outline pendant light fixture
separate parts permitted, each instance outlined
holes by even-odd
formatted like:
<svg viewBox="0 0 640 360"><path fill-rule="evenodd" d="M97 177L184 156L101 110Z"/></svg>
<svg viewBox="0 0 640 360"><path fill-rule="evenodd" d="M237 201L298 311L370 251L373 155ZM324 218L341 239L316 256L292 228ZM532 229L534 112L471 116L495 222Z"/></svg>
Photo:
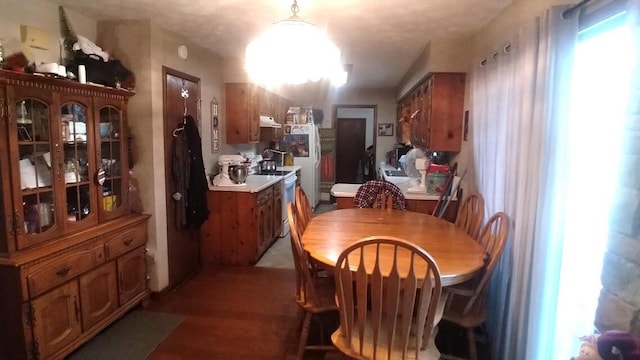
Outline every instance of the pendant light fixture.
<svg viewBox="0 0 640 360"><path fill-rule="evenodd" d="M294 0L291 6L292 15L289 19L276 22L258 38L250 43L246 49L246 69L251 80L256 83L271 85L284 84L300 84L310 81L318 81L324 78L332 81L332 85L342 85L346 80L346 74L342 67L339 48L328 39L325 33L321 31L314 25L301 19L298 15L299 8L296 0Z"/></svg>

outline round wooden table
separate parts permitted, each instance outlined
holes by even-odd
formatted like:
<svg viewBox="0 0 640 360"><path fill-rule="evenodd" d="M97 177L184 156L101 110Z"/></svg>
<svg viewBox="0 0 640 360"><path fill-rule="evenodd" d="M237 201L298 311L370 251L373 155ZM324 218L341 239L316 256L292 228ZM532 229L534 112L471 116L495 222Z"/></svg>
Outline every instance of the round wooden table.
<svg viewBox="0 0 640 360"><path fill-rule="evenodd" d="M469 279L484 265L484 252L477 242L453 224L427 214L409 211L352 208L330 211L313 217L302 235L301 241L305 250L309 252L311 257L332 270L339 255L347 246L360 239L371 236L391 236L401 238L416 244L423 248L432 255L440 270L443 287L459 283Z"/></svg>
<svg viewBox="0 0 640 360"><path fill-rule="evenodd" d="M434 328L431 333L427 350L429 359L439 359L441 355L435 344L438 323L441 319L449 294L445 287L470 279L484 264L484 252L477 242L453 224L427 214L409 211L350 208L327 212L312 218L302 236L301 241L305 250L309 252L311 257L329 269L333 269L339 255L347 246L360 239L371 236L388 236L397 237L417 244L431 254L440 269L443 291L440 297L434 320ZM391 254L385 255L385 251L381 248L381 268L390 266L383 261L385 257L392 258Z"/></svg>

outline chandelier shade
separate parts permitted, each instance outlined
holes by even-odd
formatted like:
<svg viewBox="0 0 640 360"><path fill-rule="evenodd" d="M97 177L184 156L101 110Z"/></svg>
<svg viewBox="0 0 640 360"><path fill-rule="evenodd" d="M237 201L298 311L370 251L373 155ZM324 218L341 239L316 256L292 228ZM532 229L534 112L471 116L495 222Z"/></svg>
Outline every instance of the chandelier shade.
<svg viewBox="0 0 640 360"><path fill-rule="evenodd" d="M312 24L301 19L297 15L297 5L294 1L292 8L294 15L289 19L276 22L259 37L250 43L246 49L245 65L250 79L254 82L272 85L281 84L300 84L310 81L318 81L324 78L332 80L333 85L339 79L344 79L344 70L341 63L341 54L339 48L332 43L325 34Z"/></svg>

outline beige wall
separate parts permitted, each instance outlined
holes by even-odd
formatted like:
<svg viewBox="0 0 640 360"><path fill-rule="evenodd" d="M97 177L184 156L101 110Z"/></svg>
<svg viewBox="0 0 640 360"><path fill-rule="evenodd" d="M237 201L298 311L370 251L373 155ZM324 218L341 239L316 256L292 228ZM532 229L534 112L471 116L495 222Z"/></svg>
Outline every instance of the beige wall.
<svg viewBox="0 0 640 360"><path fill-rule="evenodd" d="M39 0L2 0L0 4L0 35L5 51L5 56L16 52L21 51L20 25L25 25L45 31L49 36L49 50L29 49L31 54L25 53L31 62L40 63L59 62L60 54L59 40L61 36L58 12L58 5L47 1ZM73 30L77 33L95 42L96 32L96 21L73 11L65 8L65 12Z"/></svg>
<svg viewBox="0 0 640 360"><path fill-rule="evenodd" d="M165 66L193 76L200 79L200 98L202 102L201 136L204 163L207 168L216 161L217 155L211 153L209 103L215 96L222 105L224 98L222 83L222 60L211 52L194 44L183 36L176 34L149 20L105 21L98 23L99 43L112 50L136 75L136 94L129 103L128 114L129 123L138 145L138 161L135 167L135 175L139 180L145 212L153 214L150 222L148 247L153 260L150 264L150 288L154 291L159 291L168 285L168 256L167 258L165 179L164 153L163 84L162 67ZM180 45L185 45L188 49L188 59L180 59L177 50ZM220 111L220 123L224 133L224 111Z"/></svg>

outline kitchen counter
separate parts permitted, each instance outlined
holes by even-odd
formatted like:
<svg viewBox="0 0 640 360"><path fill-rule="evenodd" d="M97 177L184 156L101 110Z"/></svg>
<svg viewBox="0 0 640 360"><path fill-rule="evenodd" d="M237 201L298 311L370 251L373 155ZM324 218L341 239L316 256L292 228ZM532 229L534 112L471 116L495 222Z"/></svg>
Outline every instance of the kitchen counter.
<svg viewBox="0 0 640 360"><path fill-rule="evenodd" d="M398 186L405 197L408 210L421 212L431 214L439 199L439 195L428 195L425 193L409 192L408 190L416 181L406 176L388 176L384 174L384 170L398 170L388 165L381 164L380 169L384 179ZM353 207L353 199L359 188L363 184L357 184L337 183L332 186L331 191L331 195L335 197L337 201L337 209ZM446 210L443 218L451 222L455 221L458 207L458 202L455 195ZM460 180L457 176L454 180L454 186Z"/></svg>
<svg viewBox="0 0 640 360"><path fill-rule="evenodd" d="M248 175L245 184L241 186L214 186L209 182L208 186L210 191L218 191L239 192L243 192L256 193L273 185L280 181L284 178L283 176L265 175Z"/></svg>
<svg viewBox="0 0 640 360"><path fill-rule="evenodd" d="M248 175L245 184L240 186L213 186L209 181L208 186L210 191L220 191L243 192L256 193L271 186L284 178L284 176L278 175ZM298 171L302 166L284 166L282 167L277 167L278 171Z"/></svg>

